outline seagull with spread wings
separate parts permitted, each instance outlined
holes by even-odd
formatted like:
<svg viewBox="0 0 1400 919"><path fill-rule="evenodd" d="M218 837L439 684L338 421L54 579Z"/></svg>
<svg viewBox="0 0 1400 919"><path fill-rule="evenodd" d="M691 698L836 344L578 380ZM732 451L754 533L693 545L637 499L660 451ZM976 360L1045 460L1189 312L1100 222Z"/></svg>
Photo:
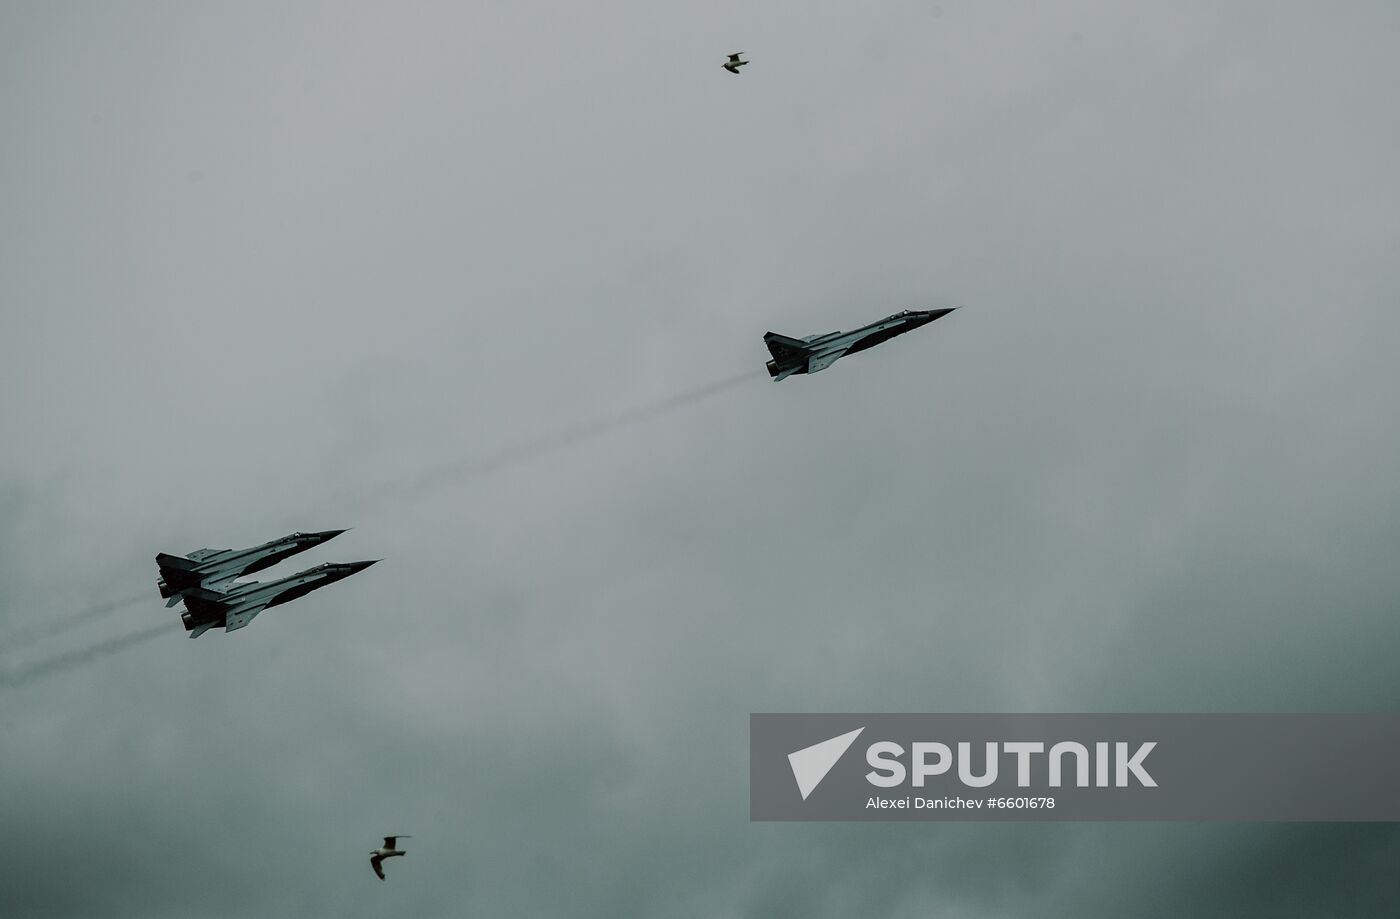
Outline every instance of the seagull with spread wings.
<svg viewBox="0 0 1400 919"><path fill-rule="evenodd" d="M382 881L386 878L381 864L384 859L397 856L405 856L405 852L397 848L397 840L401 838L412 838L406 835L384 836L383 847L372 851L370 860L373 870Z"/></svg>
<svg viewBox="0 0 1400 919"><path fill-rule="evenodd" d="M741 52L730 54L726 63L722 65L724 69L734 74L739 74L739 68L750 62L742 60L739 57L745 52Z"/></svg>

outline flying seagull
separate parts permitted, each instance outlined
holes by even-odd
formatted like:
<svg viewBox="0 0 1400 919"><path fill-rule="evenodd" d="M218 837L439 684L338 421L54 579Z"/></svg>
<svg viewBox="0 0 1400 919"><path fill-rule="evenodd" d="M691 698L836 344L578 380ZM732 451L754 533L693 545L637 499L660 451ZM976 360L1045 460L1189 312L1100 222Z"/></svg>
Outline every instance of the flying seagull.
<svg viewBox="0 0 1400 919"><path fill-rule="evenodd" d="M382 868L382 861L387 858L406 855L404 851L398 850L396 845L399 838L412 838L405 835L403 836L385 836L383 842L383 847L372 851L370 860L373 870L382 881L386 878Z"/></svg>
<svg viewBox="0 0 1400 919"><path fill-rule="evenodd" d="M739 57L745 52L741 52L730 54L726 63L722 65L724 69L734 74L739 74L739 68L750 62L742 60Z"/></svg>

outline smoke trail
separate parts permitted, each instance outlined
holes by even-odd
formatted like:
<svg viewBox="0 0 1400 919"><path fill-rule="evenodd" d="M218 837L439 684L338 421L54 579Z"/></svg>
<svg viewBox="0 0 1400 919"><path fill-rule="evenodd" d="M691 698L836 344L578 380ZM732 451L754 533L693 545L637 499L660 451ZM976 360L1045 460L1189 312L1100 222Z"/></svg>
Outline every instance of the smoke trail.
<svg viewBox="0 0 1400 919"><path fill-rule="evenodd" d="M125 634L81 649L52 656L12 671L0 670L0 688L20 688L46 676L75 668L134 646L162 634L170 634L172 630L170 624L160 624Z"/></svg>
<svg viewBox="0 0 1400 919"><path fill-rule="evenodd" d="M732 389L754 378L753 372L717 381L673 396L521 442L484 456L463 460L456 460L433 467L410 480L390 483L359 496L359 502L352 499L351 506L359 507L387 498L403 498L416 496L456 480L488 474L518 463L528 461L635 424L639 424L690 404L704 400Z"/></svg>
<svg viewBox="0 0 1400 919"><path fill-rule="evenodd" d="M143 592L108 601L64 615L52 617L40 622L14 626L0 636L0 651L28 646L44 639L56 636L148 599L152 592Z"/></svg>
<svg viewBox="0 0 1400 919"><path fill-rule="evenodd" d="M342 503L357 509L384 499L413 497L462 478L488 474L519 462L525 462L632 425L641 423L732 389L754 377L753 372L717 381L669 397L515 444L484 456L440 464L407 481L391 482ZM8 632L0 635L0 652L22 648L69 631L148 599L151 592L143 591L40 622L12 627ZM153 629L112 640L89 649L60 655L8 676L0 670L0 686L17 686L50 672L67 668L121 649L158 633Z"/></svg>

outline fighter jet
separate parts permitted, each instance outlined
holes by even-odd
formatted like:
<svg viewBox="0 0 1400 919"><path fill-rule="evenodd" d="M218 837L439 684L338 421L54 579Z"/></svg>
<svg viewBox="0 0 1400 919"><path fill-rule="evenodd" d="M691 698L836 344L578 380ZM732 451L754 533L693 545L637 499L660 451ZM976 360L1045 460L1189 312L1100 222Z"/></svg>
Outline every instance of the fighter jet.
<svg viewBox="0 0 1400 919"><path fill-rule="evenodd" d="M869 348L945 316L956 308L946 308L926 311L906 310L847 333L837 332L797 339L771 332L765 333L764 340L773 358L765 366L776 383L791 375L816 373L824 369L840 358Z"/></svg>
<svg viewBox="0 0 1400 919"><path fill-rule="evenodd" d="M198 587L185 590L183 598L187 611L182 614L183 623L191 638L197 638L210 628L222 627L229 632L245 627L264 609L294 600L312 591L349 576L375 564L377 560L348 563L327 563L272 582L250 582L234 583L222 592Z"/></svg>
<svg viewBox="0 0 1400 919"><path fill-rule="evenodd" d="M345 529L309 533L298 532L251 548L237 550L221 549L199 549L184 557L161 553L156 556L160 577L157 584L161 597L167 599L167 608L179 603L187 590L198 588L221 590L238 578L269 568L294 555L312 548L341 534Z"/></svg>
<svg viewBox="0 0 1400 919"><path fill-rule="evenodd" d="M739 74L739 68L750 62L739 59L744 52L737 52L729 55L726 63L721 66L732 74Z"/></svg>
<svg viewBox="0 0 1400 919"><path fill-rule="evenodd" d="M385 836L383 847L372 851L370 860L373 870L382 881L386 878L381 866L383 860L387 858L406 855L405 851L397 850L397 838L412 838L411 836Z"/></svg>

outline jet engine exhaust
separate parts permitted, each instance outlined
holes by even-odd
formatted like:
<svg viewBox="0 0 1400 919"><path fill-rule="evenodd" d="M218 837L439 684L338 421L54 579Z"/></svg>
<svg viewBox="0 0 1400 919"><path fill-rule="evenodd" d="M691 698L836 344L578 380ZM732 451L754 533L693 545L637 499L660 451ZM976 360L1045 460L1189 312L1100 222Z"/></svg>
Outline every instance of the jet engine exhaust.
<svg viewBox="0 0 1400 919"><path fill-rule="evenodd" d="M134 646L171 631L169 624L162 623L112 638L77 650L54 655L14 670L0 670L0 687L13 689L21 688L46 676L74 669Z"/></svg>
<svg viewBox="0 0 1400 919"><path fill-rule="evenodd" d="M0 644L6 650L27 646L64 633L146 600L149 594L144 592L98 604L67 614L32 623L13 626L0 638Z"/></svg>
<svg viewBox="0 0 1400 919"><path fill-rule="evenodd" d="M754 374L746 373L707 384L673 396L521 442L477 458L451 461L430 469L408 482L392 483L366 497L367 504L390 497L402 497L418 495L459 479L489 474L518 463L523 463L633 425L654 419L672 411L723 393L750 380Z"/></svg>

